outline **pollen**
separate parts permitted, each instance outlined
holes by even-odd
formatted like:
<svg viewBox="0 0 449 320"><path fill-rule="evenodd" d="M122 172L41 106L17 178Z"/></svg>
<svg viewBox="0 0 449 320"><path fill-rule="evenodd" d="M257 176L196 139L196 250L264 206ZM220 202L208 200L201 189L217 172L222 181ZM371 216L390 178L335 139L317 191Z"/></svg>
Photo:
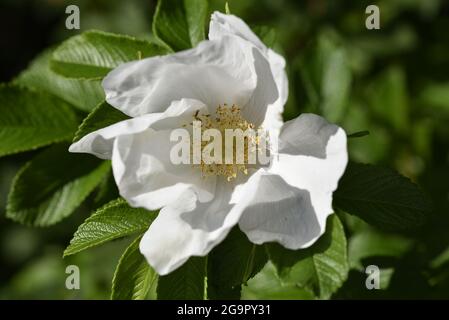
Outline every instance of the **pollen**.
<svg viewBox="0 0 449 320"><path fill-rule="evenodd" d="M192 120L200 122L201 126L201 131L203 132L209 129L215 129L221 133L222 143L221 161L216 161L212 163L206 161L202 158L199 164L193 165L199 168L203 177L214 176L221 176L229 182L234 180L241 174L248 175L248 170L252 163L249 158L256 154L261 144L260 136L244 134L242 137L243 141L241 144L243 148L238 148L237 138L232 136L232 161L229 161L230 158L224 159L227 157L225 147L226 130L230 129L234 131L249 132L256 132L260 128L255 128L253 124L242 117L240 106L235 105L229 106L225 104L217 107L214 114L201 114L197 111L194 115ZM210 142L201 140L201 153ZM191 150L193 154L193 144Z"/></svg>

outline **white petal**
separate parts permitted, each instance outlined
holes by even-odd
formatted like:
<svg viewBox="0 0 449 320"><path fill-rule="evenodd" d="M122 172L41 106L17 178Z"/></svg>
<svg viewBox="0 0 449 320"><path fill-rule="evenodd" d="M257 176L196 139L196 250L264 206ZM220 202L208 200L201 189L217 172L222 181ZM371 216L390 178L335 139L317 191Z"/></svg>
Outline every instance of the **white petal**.
<svg viewBox="0 0 449 320"><path fill-rule="evenodd" d="M174 164L170 158L170 153L174 145L180 143L176 141L169 141L173 128L180 128L191 121L196 110L206 109L205 105L198 101L184 99L172 103L165 113L146 130L132 134L118 136L115 140L112 159L112 164L115 180L121 195L134 207L143 207L151 210L158 209L177 200L177 198L190 189L200 202L209 201L213 198L215 178L203 179L199 168L195 168L190 164Z"/></svg>
<svg viewBox="0 0 449 320"><path fill-rule="evenodd" d="M280 136L279 157L273 162L270 172L280 175L288 184L299 189L306 190L310 193L312 205L316 213L319 224L324 232L326 217L332 213L332 194L336 189L340 178L343 174L348 160L346 135L343 129L329 123L319 116L308 114L304 114L299 117L285 124Z"/></svg>
<svg viewBox="0 0 449 320"><path fill-rule="evenodd" d="M286 63L285 59L279 54L272 50L268 48L268 58L273 74L275 80L277 85L280 92L280 101L283 105L287 101L288 95L288 80L287 75L285 71Z"/></svg>
<svg viewBox="0 0 449 320"><path fill-rule="evenodd" d="M214 40L218 40L225 36L233 35L250 42L258 48L268 61L272 76L263 75L267 72L258 72L258 81L263 80L267 78L274 79L277 89L276 98L273 102L268 84L258 85L261 90L259 94L266 95L265 101L268 105L263 112L264 117L263 122L263 127L267 129L279 129L282 124L282 112L288 96L288 79L285 70L285 61L283 57L265 46L265 45L243 20L233 15L229 15L218 12L214 12L212 15L209 30L209 39ZM254 101L250 104L254 106L260 105L260 98L258 98L259 101ZM259 108L259 115L261 113Z"/></svg>
<svg viewBox="0 0 449 320"><path fill-rule="evenodd" d="M197 206L193 208L188 197L184 197L179 201L162 209L156 219L145 234L140 244L140 250L152 267L161 275L167 274L179 267L192 256L204 256L225 238L231 228L237 224L244 209L248 203L257 186L258 172L248 179L244 177L238 177L236 181L229 182L217 179L216 190L214 199L207 203L196 202Z"/></svg>
<svg viewBox="0 0 449 320"><path fill-rule="evenodd" d="M197 110L205 110L206 106L200 101L188 99L181 99L183 100L173 102L165 112L149 114L123 121L90 133L71 145L68 151L76 153L90 153L102 159L111 159L113 144L116 137L123 135L127 135L141 132L146 130L151 127L156 130L171 128L179 128L183 123L187 123L191 121L193 113Z"/></svg>
<svg viewBox="0 0 449 320"><path fill-rule="evenodd" d="M301 114L300 116L285 123L282 128L279 139L279 153L294 155L298 155L311 156L323 159L326 158L326 149L330 138L338 133L338 131L342 129L335 125L329 123L323 118L314 114ZM346 138L340 144L346 154Z"/></svg>
<svg viewBox="0 0 449 320"><path fill-rule="evenodd" d="M202 178L200 169L188 164L173 164L170 158L170 150L176 142L170 142L171 130L154 131L150 129L140 133L118 137L115 142L112 160L113 173L121 196L127 200L132 207L143 207L150 210L155 210L174 202L186 191L192 189L200 202L209 201L214 195L214 177L207 179Z"/></svg>
<svg viewBox="0 0 449 320"><path fill-rule="evenodd" d="M140 245L140 250L152 267L161 275L167 274L179 267L192 256L204 256L216 245L224 239L229 231L238 221L241 211L237 206L229 204L230 190L225 190L227 184L221 183L217 185L217 197L212 201L208 203L198 203L198 206L192 209L190 203L184 204L177 200L176 207L168 206L163 208L142 239Z"/></svg>
<svg viewBox="0 0 449 320"><path fill-rule="evenodd" d="M267 115L267 111L274 108L274 105L279 98L279 93L273 76L269 62L265 56L258 49L254 47L252 53L253 51L255 71L257 75L257 85L249 101L242 109L242 115L256 126L262 125ZM270 127L263 127L266 129L273 129Z"/></svg>
<svg viewBox="0 0 449 320"><path fill-rule="evenodd" d="M277 87L278 93L278 98L268 109L264 121L262 125L264 128L271 129L275 130L280 129L283 123L282 116L285 104L288 98L288 80L287 75L285 69L286 63L283 57L272 50L268 48L268 58L273 76Z"/></svg>
<svg viewBox="0 0 449 320"><path fill-rule="evenodd" d="M71 145L69 148L69 152L80 153L90 153L102 159L111 159L112 155L112 148L114 140L117 136L139 132L146 130L151 124L159 118L159 114L149 114L144 116L132 119L122 121L112 125L90 133Z"/></svg>
<svg viewBox="0 0 449 320"><path fill-rule="evenodd" d="M230 34L238 36L250 42L260 49L260 50L265 51L266 47L258 37L254 33L243 20L233 15L224 14L216 11L212 14L209 29L209 33L208 38L211 40L218 40L225 36Z"/></svg>
<svg viewBox="0 0 449 320"><path fill-rule="evenodd" d="M239 225L241 229L253 243L260 244L268 242L277 242L290 249L296 249L306 247L315 241L321 234L321 230L314 207L312 205L310 195L308 191L295 188L289 185L278 175L265 174L260 175L256 190L252 195L249 204L243 212Z"/></svg>
<svg viewBox="0 0 449 320"><path fill-rule="evenodd" d="M124 64L115 69L107 75L102 84L106 93L106 100L112 105L130 116L134 117L153 112L160 112L166 109L172 101L186 98L200 100L210 107L214 107L226 103L232 105L233 103L243 106L248 102L256 85L253 58L251 50L253 46L247 42L235 37L224 37L217 41L203 41L195 48L174 54L160 57L154 57Z"/></svg>

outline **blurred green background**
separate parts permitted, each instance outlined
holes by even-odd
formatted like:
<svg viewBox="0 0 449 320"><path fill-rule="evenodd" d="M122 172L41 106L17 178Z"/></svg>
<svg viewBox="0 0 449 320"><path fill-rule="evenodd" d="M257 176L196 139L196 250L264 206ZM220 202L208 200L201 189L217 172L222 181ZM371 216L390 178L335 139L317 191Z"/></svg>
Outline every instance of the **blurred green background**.
<svg viewBox="0 0 449 320"><path fill-rule="evenodd" d="M303 112L318 113L345 128L348 133L369 130L369 136L349 140L350 157L356 161L392 167L419 184L433 201L434 211L427 224L418 230L402 233L385 233L341 212L347 233L351 270L348 280L334 298L449 298L449 2L441 0L385 0L381 1L315 0L228 0L231 12L243 18L279 52L286 56L290 87L290 93L284 116L287 120ZM95 194L69 218L51 228L31 229L12 222L4 217L5 205L11 181L17 171L30 157L30 153L0 158L0 299L108 299L114 268L127 243L120 240L62 260L62 253L77 227L90 213ZM26 1L2 0L0 4L0 82L11 81L44 49L80 32L93 28L147 38L151 38L151 20L157 2L148 0L96 1L30 0ZM270 280L264 274L243 291L246 298L297 298L287 292L269 292ZM382 270L382 290L366 290L364 267L376 263ZM81 31L65 30L65 6L76 3L81 9ZM65 288L65 267L71 264L79 265L81 272L81 290L70 291ZM365 29L365 7L373 3L380 7L381 30ZM211 10L224 11L225 1L211 0Z"/></svg>

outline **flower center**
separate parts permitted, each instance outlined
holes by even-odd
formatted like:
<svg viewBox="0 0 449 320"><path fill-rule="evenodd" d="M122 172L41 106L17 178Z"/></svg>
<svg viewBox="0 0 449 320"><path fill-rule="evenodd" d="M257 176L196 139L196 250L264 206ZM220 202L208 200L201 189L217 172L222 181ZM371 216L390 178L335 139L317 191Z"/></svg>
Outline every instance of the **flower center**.
<svg viewBox="0 0 449 320"><path fill-rule="evenodd" d="M200 168L203 177L212 176L224 176L228 182L236 179L239 173L246 175L248 174L248 168L256 162L255 158L260 149L265 147L265 141L262 141L260 133L262 128L255 129L253 124L245 119L241 114L241 109L236 105L228 106L226 104L217 106L215 115L207 114L200 114L196 112L193 123L200 127L203 133L200 146L201 150L201 159L199 164L193 165ZM214 140L211 142L212 139L204 139L205 135L211 128L218 134L213 136ZM193 154L194 146L192 141L191 148L191 154ZM217 135L223 140L217 141Z"/></svg>

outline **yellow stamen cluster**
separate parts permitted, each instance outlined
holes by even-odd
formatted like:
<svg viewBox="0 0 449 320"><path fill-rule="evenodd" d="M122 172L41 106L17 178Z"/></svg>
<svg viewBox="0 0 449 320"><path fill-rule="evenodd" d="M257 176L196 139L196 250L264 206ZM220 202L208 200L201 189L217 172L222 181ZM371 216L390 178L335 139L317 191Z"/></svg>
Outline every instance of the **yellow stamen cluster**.
<svg viewBox="0 0 449 320"><path fill-rule="evenodd" d="M237 153L235 140L233 144L233 159L232 164L225 163L225 149L224 151L225 142L222 141L222 159L221 163L205 163L201 158L201 163L198 165L201 170L203 177L212 176L212 175L225 177L229 181L235 179L239 173L248 174L248 157L250 152L256 152L259 144L259 137L257 136L252 139L246 135L244 138L244 148L243 163L237 164ZM248 129L254 129L254 125L243 118L241 114L241 109L237 106L233 104L231 108L225 104L222 106L218 106L214 115L206 114L200 114L197 112L194 116L194 120L201 122L201 130L214 129L219 130L223 138L225 136L225 129L240 129L244 132ZM204 148L209 142L205 141L201 141L201 152Z"/></svg>

